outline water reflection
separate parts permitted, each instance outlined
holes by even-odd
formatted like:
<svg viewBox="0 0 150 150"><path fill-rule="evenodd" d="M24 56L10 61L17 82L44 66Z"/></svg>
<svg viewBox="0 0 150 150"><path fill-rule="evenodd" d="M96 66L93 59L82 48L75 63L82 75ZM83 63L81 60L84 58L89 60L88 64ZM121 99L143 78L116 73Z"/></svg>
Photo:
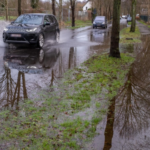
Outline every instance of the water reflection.
<svg viewBox="0 0 150 150"><path fill-rule="evenodd" d="M95 42L96 42L104 44L108 44L109 46L110 42L110 37L111 33L110 35L111 31L112 30L109 30L105 31L107 30L94 29L91 34L90 39L90 41Z"/></svg>
<svg viewBox="0 0 150 150"><path fill-rule="evenodd" d="M110 109L107 116L107 122L105 130L105 137L104 148L102 149L107 150L111 149L113 150L121 148L126 150L131 148L136 149L141 149L143 150L150 149L150 145L146 147L143 148L143 144L146 140L144 134L148 133L149 135L150 129L149 131L150 105L150 65L149 61L150 55L150 50L149 52L150 46L149 41L148 39L143 49L137 56L136 60L133 64L129 72L126 77L126 81L123 87L121 88L119 93L109 108ZM137 145L138 144L134 143L135 140L141 142L141 144ZM118 141L119 144L118 144L113 141ZM114 105L116 105L116 107L114 110ZM144 136L144 138L143 139L140 137ZM115 119L114 116L114 112L115 114ZM119 138L122 137L122 140ZM112 149L111 146L111 142L112 144ZM146 138L149 139L149 137ZM113 122L114 119L114 124Z"/></svg>
<svg viewBox="0 0 150 150"><path fill-rule="evenodd" d="M19 71L18 74L17 78L17 82L15 82L12 78L11 74L11 70L7 68L5 68L4 72L0 79L0 104L1 108L3 107L8 109L9 108L13 108L18 109L18 106L19 100L26 99L27 99L27 92L25 80L25 76L24 73L23 73Z"/></svg>
<svg viewBox="0 0 150 150"><path fill-rule="evenodd" d="M25 78L26 75L28 78L28 73L34 80L34 77L32 77L32 74L40 74L47 70L51 70L52 74L51 75L51 79L49 84L51 87L54 83L55 75L56 71L55 67L54 67L60 55L60 50L55 48L53 48L46 51L47 50L39 50L41 51L34 50L30 53L29 51L24 49L20 50L12 50L6 49L3 59L4 61L4 72L1 76L0 81L0 107L9 109L10 108L19 109L18 106L19 102L28 98L28 92L30 92L29 85L31 82L29 83ZM34 86L35 90L37 88L36 84L35 82ZM25 87L28 86L28 89Z"/></svg>
<svg viewBox="0 0 150 150"><path fill-rule="evenodd" d="M76 48L72 47L71 47L69 51L69 56L68 69L72 69L76 67Z"/></svg>
<svg viewBox="0 0 150 150"><path fill-rule="evenodd" d="M104 134L105 134L105 141L103 150L109 150L110 149L112 145L113 131L114 120L115 112L115 99L114 97L111 101L111 104L108 109L109 109L107 116L107 122Z"/></svg>

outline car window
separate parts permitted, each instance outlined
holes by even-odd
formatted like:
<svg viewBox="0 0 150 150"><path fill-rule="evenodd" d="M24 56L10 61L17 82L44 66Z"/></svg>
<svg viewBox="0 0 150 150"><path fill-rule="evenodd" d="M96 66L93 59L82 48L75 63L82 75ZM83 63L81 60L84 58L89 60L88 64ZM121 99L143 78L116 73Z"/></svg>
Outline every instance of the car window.
<svg viewBox="0 0 150 150"><path fill-rule="evenodd" d="M53 16L54 22L57 23L57 19Z"/></svg>
<svg viewBox="0 0 150 150"><path fill-rule="evenodd" d="M95 20L98 21L104 21L105 19L101 17L96 17Z"/></svg>
<svg viewBox="0 0 150 150"><path fill-rule="evenodd" d="M50 23L48 16L45 16L44 19L44 24L49 23Z"/></svg>
<svg viewBox="0 0 150 150"><path fill-rule="evenodd" d="M55 23L55 22L52 16L49 16L49 19L51 23Z"/></svg>
<svg viewBox="0 0 150 150"><path fill-rule="evenodd" d="M40 25L42 23L43 17L42 15L38 15L24 14L26 15L22 15L17 18L14 22L15 23L28 24L33 24Z"/></svg>

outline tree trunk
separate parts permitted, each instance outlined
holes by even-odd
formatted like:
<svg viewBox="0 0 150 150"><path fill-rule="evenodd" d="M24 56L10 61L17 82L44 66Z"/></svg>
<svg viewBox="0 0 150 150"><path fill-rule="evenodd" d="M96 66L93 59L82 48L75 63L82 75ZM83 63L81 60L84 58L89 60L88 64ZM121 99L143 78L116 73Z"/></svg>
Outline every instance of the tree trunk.
<svg viewBox="0 0 150 150"><path fill-rule="evenodd" d="M74 5L71 7L72 11L72 27L75 27L75 6Z"/></svg>
<svg viewBox="0 0 150 150"><path fill-rule="evenodd" d="M18 16L22 15L21 14L21 0L18 0Z"/></svg>
<svg viewBox="0 0 150 150"><path fill-rule="evenodd" d="M72 27L75 27L75 1L77 0L70 0L70 3L72 15Z"/></svg>
<svg viewBox="0 0 150 150"><path fill-rule="evenodd" d="M6 21L8 21L8 0L5 0L5 9L6 17Z"/></svg>
<svg viewBox="0 0 150 150"><path fill-rule="evenodd" d="M55 0L52 0L52 11L53 15L56 15L55 8Z"/></svg>
<svg viewBox="0 0 150 150"><path fill-rule="evenodd" d="M62 15L62 0L59 0L59 23L61 29L61 27Z"/></svg>
<svg viewBox="0 0 150 150"><path fill-rule="evenodd" d="M111 6L109 4L109 21L111 18Z"/></svg>
<svg viewBox="0 0 150 150"><path fill-rule="evenodd" d="M136 0L132 0L132 21L131 25L130 32L135 32L136 22Z"/></svg>
<svg viewBox="0 0 150 150"><path fill-rule="evenodd" d="M111 43L110 52L109 56L112 57L120 58L119 45L119 41L120 37L119 39L120 34L119 36L120 26L120 8L121 0L114 0L113 7L113 21L112 26L111 39Z"/></svg>

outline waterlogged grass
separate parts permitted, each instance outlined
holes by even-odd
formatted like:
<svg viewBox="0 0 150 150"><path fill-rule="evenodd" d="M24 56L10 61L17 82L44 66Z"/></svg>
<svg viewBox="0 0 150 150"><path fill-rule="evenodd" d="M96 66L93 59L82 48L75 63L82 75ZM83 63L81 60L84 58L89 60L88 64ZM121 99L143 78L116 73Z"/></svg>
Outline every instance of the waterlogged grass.
<svg viewBox="0 0 150 150"><path fill-rule="evenodd" d="M140 32L138 27L136 26L135 32L130 32L130 27L124 28L120 33L120 43L123 44L128 44L141 43L140 36ZM129 39L130 38L132 39Z"/></svg>
<svg viewBox="0 0 150 150"><path fill-rule="evenodd" d="M71 27L71 21L69 21L65 22L65 26L71 29L82 28L80 27L91 26L92 25L91 20L81 21L83 20L76 20L75 23L75 27Z"/></svg>
<svg viewBox="0 0 150 150"><path fill-rule="evenodd" d="M134 60L133 58L125 54L121 54L121 59L110 58L107 54L100 56L94 56L81 65L80 68L76 68L67 72L64 79L59 82L57 86L52 88L53 92L50 92L48 95L44 94L39 94L39 99L33 100L27 100L23 103L20 103L19 106L20 110L16 111L12 110L0 111L0 145L1 149L10 150L19 150L17 149L34 150L79 150L85 147L85 144L95 136L96 132L96 127L103 118L103 116L107 113L107 109L111 99L116 95L118 90L124 83L125 76L129 70L129 66Z"/></svg>

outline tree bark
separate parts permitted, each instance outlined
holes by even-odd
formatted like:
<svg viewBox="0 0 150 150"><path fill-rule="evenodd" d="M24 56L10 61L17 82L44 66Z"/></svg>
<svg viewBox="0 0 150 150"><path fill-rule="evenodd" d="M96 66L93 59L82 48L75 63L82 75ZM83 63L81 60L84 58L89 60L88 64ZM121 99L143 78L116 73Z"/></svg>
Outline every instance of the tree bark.
<svg viewBox="0 0 150 150"><path fill-rule="evenodd" d="M72 6L72 27L75 27L75 6Z"/></svg>
<svg viewBox="0 0 150 150"><path fill-rule="evenodd" d="M72 27L75 27L75 0L70 0L71 7L72 15Z"/></svg>
<svg viewBox="0 0 150 150"><path fill-rule="evenodd" d="M130 32L135 32L136 22L136 0L132 0L132 21L131 25Z"/></svg>
<svg viewBox="0 0 150 150"><path fill-rule="evenodd" d="M55 0L52 0L52 11L53 15L56 15L55 8Z"/></svg>
<svg viewBox="0 0 150 150"><path fill-rule="evenodd" d="M120 8L121 0L114 0L113 7L113 21L112 25L111 40L110 52L109 56L112 57L120 58L119 45L119 41L120 37L119 33L120 29Z"/></svg>
<svg viewBox="0 0 150 150"><path fill-rule="evenodd" d="M18 0L18 16L22 15L21 14L21 0Z"/></svg>

